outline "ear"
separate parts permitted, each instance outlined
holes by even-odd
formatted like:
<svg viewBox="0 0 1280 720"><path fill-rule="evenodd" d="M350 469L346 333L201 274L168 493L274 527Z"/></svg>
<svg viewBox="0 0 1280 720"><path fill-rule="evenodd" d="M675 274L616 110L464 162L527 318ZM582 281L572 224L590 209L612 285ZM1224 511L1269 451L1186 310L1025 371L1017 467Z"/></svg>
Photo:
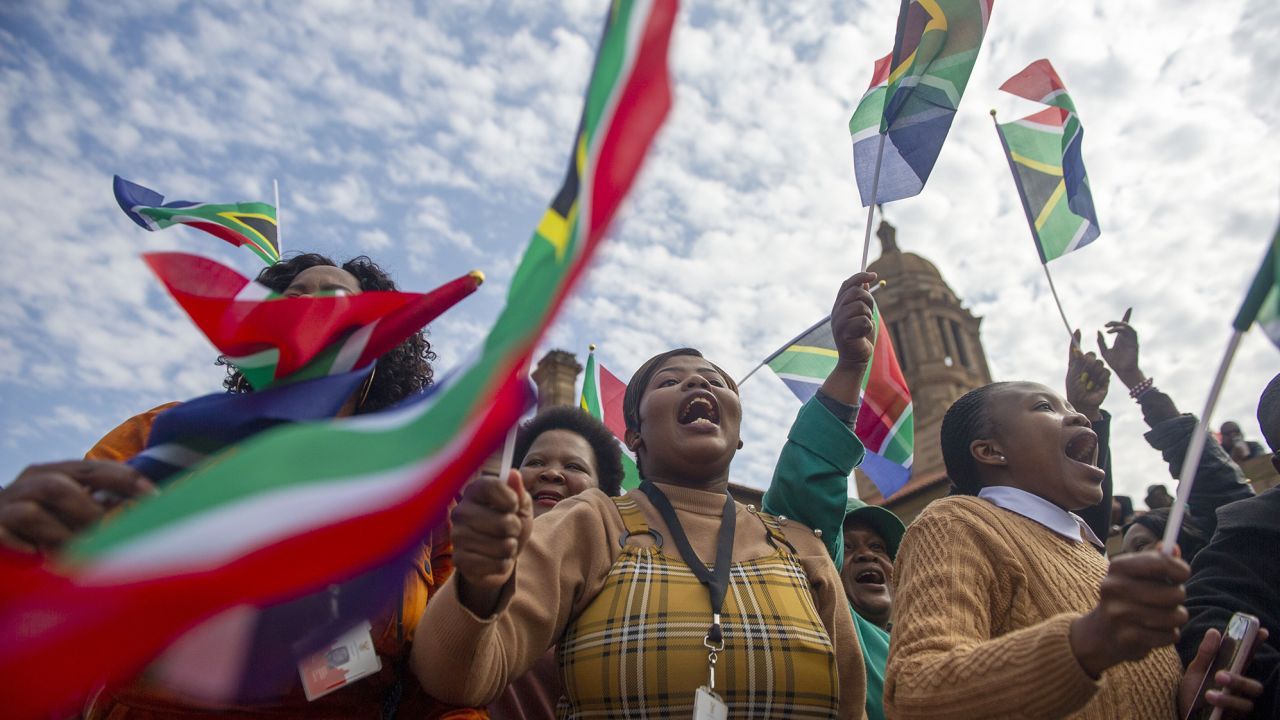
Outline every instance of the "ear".
<svg viewBox="0 0 1280 720"><path fill-rule="evenodd" d="M624 442L627 448L634 454L638 454L640 448L643 444L640 434L637 430L633 430L629 428L624 432Z"/></svg>
<svg viewBox="0 0 1280 720"><path fill-rule="evenodd" d="M1005 453L998 441L991 439L976 439L970 445L970 453L980 465L1003 467L1007 465L1007 461Z"/></svg>

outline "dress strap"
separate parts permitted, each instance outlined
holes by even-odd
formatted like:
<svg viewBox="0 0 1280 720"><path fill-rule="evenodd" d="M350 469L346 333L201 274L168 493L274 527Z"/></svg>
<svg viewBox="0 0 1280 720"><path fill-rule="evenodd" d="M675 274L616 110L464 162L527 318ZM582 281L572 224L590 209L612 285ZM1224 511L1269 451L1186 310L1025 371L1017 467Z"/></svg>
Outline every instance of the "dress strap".
<svg viewBox="0 0 1280 720"><path fill-rule="evenodd" d="M657 531L650 528L648 524L643 511L637 502L628 495L611 498L621 515L626 531L619 541L619 545L626 547L629 537L649 534L654 540L657 547L663 547L663 538Z"/></svg>
<svg viewBox="0 0 1280 720"><path fill-rule="evenodd" d="M779 519L773 515L763 512L757 512L756 514L765 526L770 544L779 550L785 547L793 554L796 552L794 547L787 539L784 532L781 528Z"/></svg>

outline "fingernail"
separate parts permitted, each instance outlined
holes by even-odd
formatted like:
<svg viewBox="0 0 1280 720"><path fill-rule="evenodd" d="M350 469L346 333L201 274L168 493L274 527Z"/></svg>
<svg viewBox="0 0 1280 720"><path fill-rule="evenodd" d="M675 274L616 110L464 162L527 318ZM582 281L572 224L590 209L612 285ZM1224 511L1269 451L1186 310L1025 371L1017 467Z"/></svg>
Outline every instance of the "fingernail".
<svg viewBox="0 0 1280 720"><path fill-rule="evenodd" d="M137 488L138 494L151 496L160 494L155 485L147 479L143 478L136 481L135 486Z"/></svg>
<svg viewBox="0 0 1280 720"><path fill-rule="evenodd" d="M1221 695L1221 691L1212 690L1206 691L1206 699L1212 702L1218 700Z"/></svg>
<svg viewBox="0 0 1280 720"><path fill-rule="evenodd" d="M1231 676L1229 672L1224 670L1218 672L1215 676L1215 680L1220 684L1225 685L1229 684L1231 680Z"/></svg>

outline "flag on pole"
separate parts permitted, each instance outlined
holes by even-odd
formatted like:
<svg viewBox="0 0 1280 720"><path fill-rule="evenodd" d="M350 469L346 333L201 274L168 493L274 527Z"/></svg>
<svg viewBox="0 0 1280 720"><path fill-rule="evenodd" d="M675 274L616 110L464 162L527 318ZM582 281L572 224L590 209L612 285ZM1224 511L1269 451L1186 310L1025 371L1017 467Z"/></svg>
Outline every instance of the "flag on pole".
<svg viewBox="0 0 1280 720"><path fill-rule="evenodd" d="M605 424L612 432L617 440L621 449L624 474L622 485L623 490L633 489L639 486L640 478L635 459L625 444L625 421L622 408L627 384L619 379L598 362L594 353L596 346L592 345L588 357L581 397L580 406L593 417Z"/></svg>
<svg viewBox="0 0 1280 720"><path fill-rule="evenodd" d="M1243 334L1256 321L1262 331L1276 346L1280 348L1280 226L1273 235L1270 246L1241 306L1233 322L1233 328Z"/></svg>
<svg viewBox="0 0 1280 720"><path fill-rule="evenodd" d="M537 344L601 241L670 107L667 51L677 6L674 0L618 1L611 4L574 142L567 177L536 230L514 274L506 304L483 343L478 359L443 389L419 401L384 412L337 421L291 425L260 434L199 466L163 493L136 506L77 540L55 565L36 565L11 553L0 553L0 673L5 679L2 704L9 714L21 717L62 710L100 682L114 683L131 677L175 637L201 621L236 606L287 601L399 560L419 543L465 481L497 447L525 408L527 370Z"/></svg>
<svg viewBox="0 0 1280 720"><path fill-rule="evenodd" d="M213 260L185 253L150 253L143 257L200 330L256 390L284 380L296 381L362 369L477 289L485 276L477 270L453 280L426 294L378 290L351 295L284 297Z"/></svg>
<svg viewBox="0 0 1280 720"><path fill-rule="evenodd" d="M860 467L876 485L883 497L888 498L904 486L909 480L914 448L913 408L910 391L904 378L888 333L877 306L873 309L876 335L873 357L862 380L861 401L854 432L868 451ZM811 399L837 364L838 354L828 316L764 361L803 403Z"/></svg>
<svg viewBox="0 0 1280 720"><path fill-rule="evenodd" d="M1100 231L1082 156L1082 128L1073 103L1057 73L1046 58L1034 62L1004 83L1001 90L1050 106L1044 110L997 127L1042 263L1046 263L1090 243L1099 236Z"/></svg>
<svg viewBox="0 0 1280 720"><path fill-rule="evenodd" d="M116 176L113 181L115 198L123 211L138 225L149 231L156 231L178 224L184 224L207 232L237 247L247 247L268 265L278 262L281 256L275 207L267 203L253 202L218 204L178 201L164 203L164 196L150 189Z"/></svg>
<svg viewBox="0 0 1280 720"><path fill-rule="evenodd" d="M995 0L902 0L893 52L876 62L871 83L849 122L854 150L855 174L863 206L890 202L920 194L937 160L977 58Z"/></svg>

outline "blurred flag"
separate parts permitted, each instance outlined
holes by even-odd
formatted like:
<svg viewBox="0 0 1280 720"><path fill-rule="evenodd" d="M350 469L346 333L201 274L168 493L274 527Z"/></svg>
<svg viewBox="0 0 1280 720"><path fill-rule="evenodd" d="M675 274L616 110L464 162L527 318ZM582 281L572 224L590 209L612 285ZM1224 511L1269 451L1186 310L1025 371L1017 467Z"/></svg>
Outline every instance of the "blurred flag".
<svg viewBox="0 0 1280 720"><path fill-rule="evenodd" d="M868 451L860 467L876 485L883 497L888 498L909 481L914 449L913 407L911 396L877 306L874 310L874 321L877 327L873 358L863 378L860 406L854 432ZM837 364L838 354L828 316L769 357L765 362L803 403L811 399Z"/></svg>
<svg viewBox="0 0 1280 720"><path fill-rule="evenodd" d="M475 270L425 294L375 290L354 295L283 297L211 259L183 253L151 253L143 257L201 331L256 390L283 380L294 381L348 372L366 366L473 292L483 281L483 274Z"/></svg>
<svg viewBox="0 0 1280 720"><path fill-rule="evenodd" d="M623 402L627 383L620 380L598 362L594 353L596 346L592 345L587 362L580 406L591 415L602 422L613 432L620 446L624 473L622 488L628 490L638 487L640 482L639 472L632 454L625 444L625 421L623 413Z"/></svg>
<svg viewBox="0 0 1280 720"><path fill-rule="evenodd" d="M268 265L278 262L281 256L275 207L267 203L253 202L218 204L177 201L164 204L164 196L150 189L116 176L113 181L115 198L123 211L138 225L149 231L156 231L177 224L184 224L207 232L237 247L246 246Z"/></svg>
<svg viewBox="0 0 1280 720"><path fill-rule="evenodd" d="M853 141L856 178L863 206L900 200L920 193L936 163L980 50L994 0L902 0L893 52L876 62L870 85L850 120L849 127Z"/></svg>
<svg viewBox="0 0 1280 720"><path fill-rule="evenodd" d="M1265 257L1249 289L1245 299L1233 322L1233 327L1240 332L1245 332L1256 321L1265 335L1280 348L1280 228L1277 228Z"/></svg>
<svg viewBox="0 0 1280 720"><path fill-rule="evenodd" d="M420 401L379 413L326 423L302 423L264 432L201 465L164 491L77 540L55 566L35 565L9 552L0 554L0 675L5 678L0 703L10 716L23 717L63 710L99 682L115 683L130 677L182 632L231 607L283 602L400 561L417 547L464 482L498 446L525 406L528 368L537 343L592 256L630 186L671 104L666 52L678 5L672 0L613 3L609 10L564 183L541 221L514 274L506 304L485 340L479 358L444 388Z"/></svg>
<svg viewBox="0 0 1280 720"><path fill-rule="evenodd" d="M1075 108L1058 75L1046 58L1034 62L1001 85L1001 90L1050 106L1044 110L1012 122L996 125L1034 238L1043 264L1088 244L1099 236L1100 231L1082 156L1082 129Z"/></svg>

